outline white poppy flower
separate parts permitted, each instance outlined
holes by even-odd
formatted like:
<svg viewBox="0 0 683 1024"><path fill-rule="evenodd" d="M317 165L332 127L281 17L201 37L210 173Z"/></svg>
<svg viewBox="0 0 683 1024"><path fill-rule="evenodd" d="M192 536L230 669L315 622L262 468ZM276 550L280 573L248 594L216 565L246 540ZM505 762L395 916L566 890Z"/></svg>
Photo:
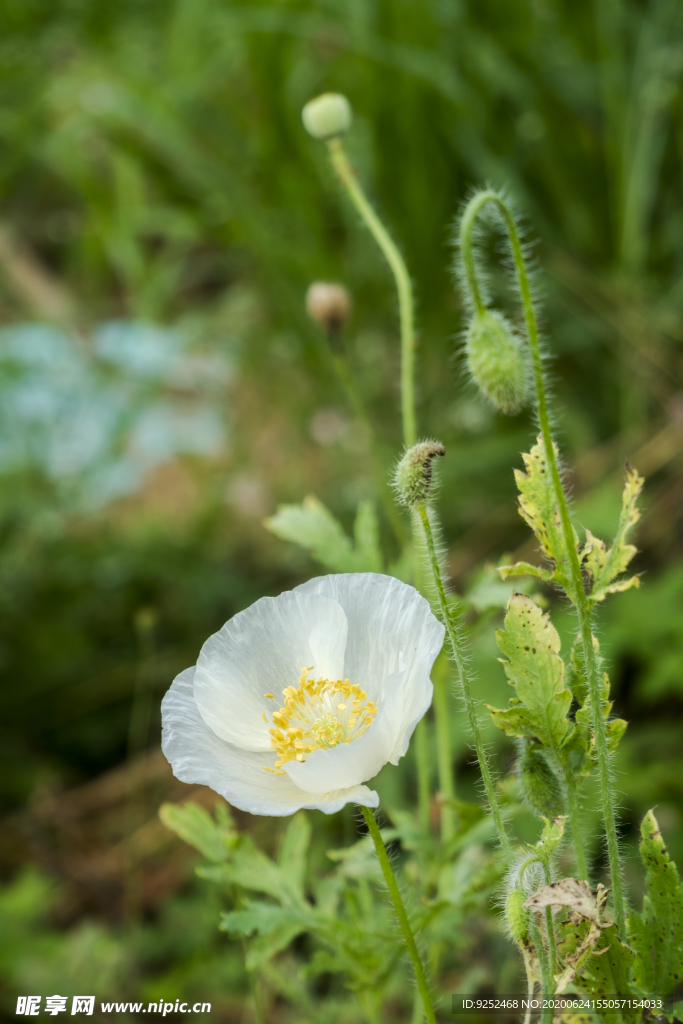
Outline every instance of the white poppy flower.
<svg viewBox="0 0 683 1024"><path fill-rule="evenodd" d="M162 747L177 779L209 786L236 807L256 814L287 815L305 807L333 813L349 802L376 807L379 795L361 784L375 776L386 762L396 763L406 751L413 730L431 703L433 687L428 674L443 642L444 628L431 612L428 602L413 588L392 577L370 573L320 576L275 598L265 597L235 616L204 644L196 666L179 674L162 702Z"/></svg>

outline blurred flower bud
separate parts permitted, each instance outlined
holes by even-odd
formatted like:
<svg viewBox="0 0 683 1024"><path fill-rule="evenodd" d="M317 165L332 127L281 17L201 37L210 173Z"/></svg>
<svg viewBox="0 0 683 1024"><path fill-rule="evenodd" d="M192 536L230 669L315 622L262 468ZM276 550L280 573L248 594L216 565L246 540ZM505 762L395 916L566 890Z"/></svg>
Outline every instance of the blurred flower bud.
<svg viewBox="0 0 683 1024"><path fill-rule="evenodd" d="M409 507L426 503L429 499L433 484L433 468L432 464L435 457L445 455L445 449L443 445L434 441L425 441L417 444L407 451L397 466L394 479L394 485L401 502Z"/></svg>
<svg viewBox="0 0 683 1024"><path fill-rule="evenodd" d="M302 120L305 128L314 139L327 140L343 134L349 129L352 121L352 111L348 100L344 95L335 93L326 93L306 103L302 112Z"/></svg>
<svg viewBox="0 0 683 1024"><path fill-rule="evenodd" d="M508 925L511 934L513 938L518 944L522 944L528 937L528 928L527 911L524 907L526 897L523 892L516 890L512 890L509 894L506 903L505 911Z"/></svg>
<svg viewBox="0 0 683 1024"><path fill-rule="evenodd" d="M527 387L527 369L524 349L521 341L505 318L498 312L488 309L474 315L467 329L466 348L469 370L474 380L484 394L500 412L509 415L519 412L525 403Z"/></svg>
<svg viewBox="0 0 683 1024"><path fill-rule="evenodd" d="M557 776L548 763L543 754L535 745L529 745L520 763L519 770L523 789L526 799L541 815L549 818L559 816L564 813L564 799L560 783Z"/></svg>
<svg viewBox="0 0 683 1024"><path fill-rule="evenodd" d="M313 282L309 287L306 294L306 309L310 317L331 337L336 336L346 324L350 313L351 305L351 299L348 291L342 284L325 282Z"/></svg>

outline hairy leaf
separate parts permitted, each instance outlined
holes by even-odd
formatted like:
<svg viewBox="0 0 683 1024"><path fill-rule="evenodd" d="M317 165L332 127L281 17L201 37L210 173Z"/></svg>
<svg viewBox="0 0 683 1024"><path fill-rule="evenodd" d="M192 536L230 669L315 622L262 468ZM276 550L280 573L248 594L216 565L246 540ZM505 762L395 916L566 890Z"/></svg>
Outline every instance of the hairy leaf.
<svg viewBox="0 0 683 1024"><path fill-rule="evenodd" d="M514 593L509 602L505 620L505 630L497 630L497 644L508 660L503 662L509 682L515 687L517 703L505 710L489 707L494 723L509 735L531 737L558 754L573 725L567 717L573 694L564 686L564 664L559 654L560 639L548 616L526 595Z"/></svg>
<svg viewBox="0 0 683 1024"><path fill-rule="evenodd" d="M637 506L637 500L642 490L644 480L633 467L627 465L627 477L622 500L622 509L616 534L612 546L608 549L604 542L595 537L590 531L586 529L586 543L581 554L582 567L590 576L591 587L589 596L591 604L603 601L608 594L639 586L639 579L637 575L626 580L615 583L611 582L625 571L637 550L633 545L626 543L627 536L640 518L640 512Z"/></svg>
<svg viewBox="0 0 683 1024"><path fill-rule="evenodd" d="M667 996L683 979L683 886L680 882L676 865L669 857L653 811L651 809L645 816L641 825L640 853L644 865L647 869L646 886L642 913L633 912L628 919L629 940L636 955L631 974L632 981L644 994Z"/></svg>
<svg viewBox="0 0 683 1024"><path fill-rule="evenodd" d="M159 810L159 816L163 824L186 842L192 845L210 861L219 862L226 860L231 849L237 841L238 837L227 809L224 804L217 804L215 821L204 808L189 800L184 804L163 803Z"/></svg>
<svg viewBox="0 0 683 1024"><path fill-rule="evenodd" d="M381 572L383 563L379 543L379 527L374 505L370 502L359 502L354 528L355 545L350 539L339 522L318 498L309 494L300 505L281 505L273 516L265 520L264 525L277 536L309 550L314 558L327 568L336 572Z"/></svg>

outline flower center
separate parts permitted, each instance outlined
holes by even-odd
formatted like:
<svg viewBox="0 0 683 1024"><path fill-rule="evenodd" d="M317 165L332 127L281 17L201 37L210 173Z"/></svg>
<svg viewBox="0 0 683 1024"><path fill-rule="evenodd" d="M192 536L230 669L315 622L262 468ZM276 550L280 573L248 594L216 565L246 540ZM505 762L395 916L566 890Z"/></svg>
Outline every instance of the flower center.
<svg viewBox="0 0 683 1024"><path fill-rule="evenodd" d="M289 686L283 690L284 706L271 715L273 726L269 729L271 746L277 753L276 769L291 760L306 761L313 751L320 748L329 748L355 740L369 727L378 712L375 703L367 699L367 694L357 684L353 685L347 680L310 679L307 674L313 670L309 667L303 669L297 687Z"/></svg>

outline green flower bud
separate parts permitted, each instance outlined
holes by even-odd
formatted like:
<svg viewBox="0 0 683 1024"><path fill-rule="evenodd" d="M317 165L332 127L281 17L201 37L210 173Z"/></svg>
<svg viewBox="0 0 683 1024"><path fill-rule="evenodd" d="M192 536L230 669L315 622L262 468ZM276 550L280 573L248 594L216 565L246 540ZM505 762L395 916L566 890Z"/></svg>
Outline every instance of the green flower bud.
<svg viewBox="0 0 683 1024"><path fill-rule="evenodd" d="M528 939L528 913L524 906L526 897L523 892L516 890L512 890L508 896L506 903L505 910L508 926L513 939L519 944L521 944Z"/></svg>
<svg viewBox="0 0 683 1024"><path fill-rule="evenodd" d="M327 140L343 134L349 129L352 121L352 109L345 95L333 93L326 93L306 103L302 112L302 120L305 128L314 139Z"/></svg>
<svg viewBox="0 0 683 1024"><path fill-rule="evenodd" d="M443 445L434 441L425 441L417 444L407 451L397 466L394 479L394 485L401 502L409 507L424 503L428 501L433 483L433 470L432 463L435 457L445 455L445 449Z"/></svg>
<svg viewBox="0 0 683 1024"><path fill-rule="evenodd" d="M512 415L520 411L526 401L527 375L525 352L521 341L504 317L496 311L487 309L474 315L467 329L466 348L469 370L474 380L487 398L502 413Z"/></svg>
<svg viewBox="0 0 683 1024"><path fill-rule="evenodd" d="M520 762L519 772L525 797L531 805L543 816L550 818L561 816L564 812L564 799L562 789L558 777L552 769L540 749L534 744L529 744Z"/></svg>

